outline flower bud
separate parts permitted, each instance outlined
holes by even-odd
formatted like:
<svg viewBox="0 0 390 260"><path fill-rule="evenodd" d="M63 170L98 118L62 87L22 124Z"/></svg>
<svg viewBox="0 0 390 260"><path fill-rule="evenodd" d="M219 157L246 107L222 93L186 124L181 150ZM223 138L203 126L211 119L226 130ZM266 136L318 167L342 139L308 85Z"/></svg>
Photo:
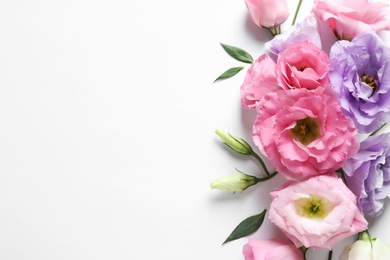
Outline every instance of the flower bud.
<svg viewBox="0 0 390 260"><path fill-rule="evenodd" d="M258 182L256 177L252 176L242 173L238 173L233 175L232 175L214 180L215 181L212 181L210 185L212 189L217 189L227 191L232 191L234 192L239 191L243 191L249 187L257 183Z"/></svg>
<svg viewBox="0 0 390 260"><path fill-rule="evenodd" d="M285 22L289 15L288 5L286 0L244 0L250 15L254 23L259 26L265 28L272 28L278 26L284 22Z"/></svg>
<svg viewBox="0 0 390 260"><path fill-rule="evenodd" d="M341 260L368 260L366 259L375 260L390 259L390 245L384 243L377 238L370 238L369 234L365 230L359 237L360 239L353 243L347 246L343 251L341 256Z"/></svg>
<svg viewBox="0 0 390 260"><path fill-rule="evenodd" d="M248 155L252 154L252 152L253 152L251 147L247 142L240 138L236 137L233 136L226 132L221 131L217 129L215 132L222 140L225 144L235 151L241 154Z"/></svg>

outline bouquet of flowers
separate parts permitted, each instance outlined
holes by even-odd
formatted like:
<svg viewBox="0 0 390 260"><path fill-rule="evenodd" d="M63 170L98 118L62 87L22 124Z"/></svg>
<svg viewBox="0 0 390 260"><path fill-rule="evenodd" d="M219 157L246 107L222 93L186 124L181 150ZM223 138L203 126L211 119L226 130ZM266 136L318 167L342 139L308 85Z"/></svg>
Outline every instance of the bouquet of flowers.
<svg viewBox="0 0 390 260"><path fill-rule="evenodd" d="M383 214L385 200L390 196L390 134L381 131L390 117L390 50L376 32L390 29L390 8L386 3L369 0L315 0L310 14L302 22L295 24L302 0L298 4L291 28L282 32L281 26L289 16L286 0L244 0L254 24L269 30L274 39L264 44L268 52L254 60L249 53L238 47L222 44L223 49L232 57L239 61L251 64L240 89L242 108L255 110L257 115L253 125L252 135L256 150L241 138L220 130L215 132L229 148L240 154L252 156L259 162L264 175L260 177L239 173L212 181L211 188L235 192L241 192L258 183L267 181L278 174L284 177L285 183L270 194L272 201L268 209L241 222L233 231L224 243L250 235L260 228L266 216L285 234L285 238L271 238L267 240L250 238L242 250L246 260L305 259L306 250L310 248L327 248L331 259L333 245L346 238L357 234L357 241L343 249L342 259L390 259L390 246L369 235L367 216L374 218ZM328 26L335 36L329 51L323 49L323 40L318 29L320 23ZM234 76L245 67L236 67L227 70L218 77L216 81ZM276 170L270 173L261 156L266 157ZM263 156L256 153L257 148Z"/></svg>

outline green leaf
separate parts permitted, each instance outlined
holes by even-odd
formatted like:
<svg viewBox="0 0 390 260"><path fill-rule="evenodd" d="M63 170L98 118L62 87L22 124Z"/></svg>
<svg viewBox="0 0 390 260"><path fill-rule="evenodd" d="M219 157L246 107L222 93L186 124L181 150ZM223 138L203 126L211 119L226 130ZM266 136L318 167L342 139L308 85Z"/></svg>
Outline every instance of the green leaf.
<svg viewBox="0 0 390 260"><path fill-rule="evenodd" d="M253 58L252 57L249 53L242 49L232 46L220 43L224 50L233 58L239 61L246 63L251 63L253 62Z"/></svg>
<svg viewBox="0 0 390 260"><path fill-rule="evenodd" d="M227 70L218 77L214 82L225 79L232 77L235 75L245 67L242 66L240 67L234 67Z"/></svg>
<svg viewBox="0 0 390 260"><path fill-rule="evenodd" d="M249 217L241 222L233 231L223 243L224 244L231 241L244 237L251 234L260 228L264 220L265 215L267 211L265 208L264 211L260 214Z"/></svg>

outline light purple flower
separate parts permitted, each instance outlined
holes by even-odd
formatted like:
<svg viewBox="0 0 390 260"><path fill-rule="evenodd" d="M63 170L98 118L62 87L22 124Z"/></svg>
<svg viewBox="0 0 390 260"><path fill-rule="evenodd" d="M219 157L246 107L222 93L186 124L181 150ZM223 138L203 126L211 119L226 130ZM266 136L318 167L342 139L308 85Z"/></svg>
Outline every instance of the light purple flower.
<svg viewBox="0 0 390 260"><path fill-rule="evenodd" d="M390 50L374 31L367 31L355 37L351 42L344 40L336 42L331 49L330 56L331 68L329 72L329 77L333 87L339 96L344 113L352 118L360 133L368 133L372 132L381 126L381 124L389 119L390 103Z"/></svg>
<svg viewBox="0 0 390 260"><path fill-rule="evenodd" d="M358 198L358 204L361 210L371 216L378 216L383 213L384 207L384 200L390 196L390 133L387 133L375 136L370 136L361 143L358 153L350 159L348 159L343 168L346 174L345 176L347 185Z"/></svg>
<svg viewBox="0 0 390 260"><path fill-rule="evenodd" d="M314 44L320 49L322 48L321 39L319 33L318 34L317 22L316 18L312 15L310 15L301 22L290 28L281 34L277 35L270 41L265 44L265 48L270 52L276 55L283 51L295 43L304 41L308 41Z"/></svg>

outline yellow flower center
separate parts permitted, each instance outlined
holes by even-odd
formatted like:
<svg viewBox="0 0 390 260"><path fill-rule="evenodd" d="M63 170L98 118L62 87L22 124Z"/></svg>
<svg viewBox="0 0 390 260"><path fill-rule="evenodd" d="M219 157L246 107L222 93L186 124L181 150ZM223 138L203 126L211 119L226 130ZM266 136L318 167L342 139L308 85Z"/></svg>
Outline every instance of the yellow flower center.
<svg viewBox="0 0 390 260"><path fill-rule="evenodd" d="M295 127L291 129L291 132L292 138L300 142L305 145L309 144L315 140L320 136L319 132L319 128L317 120L309 117L304 118L306 119L297 120L296 123Z"/></svg>
<svg viewBox="0 0 390 260"><path fill-rule="evenodd" d="M367 75L365 74L363 74L360 78L363 83L365 83L372 88L372 94L370 95L374 94L374 93L378 86L377 85L375 81L375 78Z"/></svg>
<svg viewBox="0 0 390 260"><path fill-rule="evenodd" d="M325 198L317 195L310 195L310 197L308 198L302 198L298 200L294 203L297 214L303 217L316 220L321 220L323 219L333 210L334 206L332 202Z"/></svg>

